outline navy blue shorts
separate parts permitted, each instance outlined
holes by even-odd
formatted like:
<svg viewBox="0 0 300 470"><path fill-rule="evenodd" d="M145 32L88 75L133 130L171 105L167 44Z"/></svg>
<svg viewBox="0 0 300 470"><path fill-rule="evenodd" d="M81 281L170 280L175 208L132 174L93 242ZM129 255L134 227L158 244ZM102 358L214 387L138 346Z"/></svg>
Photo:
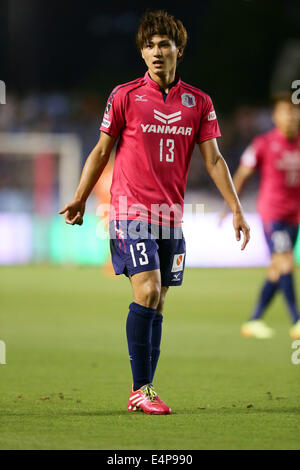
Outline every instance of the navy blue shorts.
<svg viewBox="0 0 300 470"><path fill-rule="evenodd" d="M276 222L263 223L264 231L267 243L269 247L271 253L281 253L293 251L293 249L296 243L298 232L298 225L294 225L283 221L274 221Z"/></svg>
<svg viewBox="0 0 300 470"><path fill-rule="evenodd" d="M148 222L121 220L123 221L112 221L109 226L110 236L110 247L112 258L112 262L116 275L123 274L127 276L146 271L161 269L161 286L181 286L183 279L183 275L185 264L186 247L182 229L177 227L165 227L148 223Z"/></svg>

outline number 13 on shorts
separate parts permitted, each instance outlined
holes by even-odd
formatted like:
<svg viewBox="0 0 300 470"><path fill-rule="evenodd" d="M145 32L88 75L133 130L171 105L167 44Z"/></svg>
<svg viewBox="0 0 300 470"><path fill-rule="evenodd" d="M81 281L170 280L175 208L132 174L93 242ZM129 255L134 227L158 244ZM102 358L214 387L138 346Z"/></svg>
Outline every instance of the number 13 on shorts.
<svg viewBox="0 0 300 470"><path fill-rule="evenodd" d="M142 257L140 257L136 258L134 251L134 248L132 244L130 244L130 252L131 254L134 267L137 267L137 258L140 265L145 265L149 263L149 261L148 257L146 253L146 247L144 242L140 242L136 244L136 249L139 253L136 255L142 255Z"/></svg>

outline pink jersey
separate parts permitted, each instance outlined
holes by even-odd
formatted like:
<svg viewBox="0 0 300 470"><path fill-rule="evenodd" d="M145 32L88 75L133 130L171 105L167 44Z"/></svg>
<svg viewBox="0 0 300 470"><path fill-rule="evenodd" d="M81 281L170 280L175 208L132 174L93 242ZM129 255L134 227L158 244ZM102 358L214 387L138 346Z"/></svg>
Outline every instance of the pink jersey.
<svg viewBox="0 0 300 470"><path fill-rule="evenodd" d="M109 97L100 130L119 138L116 154L111 191L111 203L110 220L138 219L165 225L169 224L179 226L181 222L187 177L191 157L195 144L221 135L212 102L209 96L200 90L181 81L178 76L165 98L160 87L147 73L143 77L116 87Z"/></svg>
<svg viewBox="0 0 300 470"><path fill-rule="evenodd" d="M276 127L274 129L254 139L250 146L246 149L241 158L241 164L247 167L260 169L261 176L258 199L258 210L263 222L285 221L294 224L299 223L300 219L300 133L293 141L289 141Z"/></svg>

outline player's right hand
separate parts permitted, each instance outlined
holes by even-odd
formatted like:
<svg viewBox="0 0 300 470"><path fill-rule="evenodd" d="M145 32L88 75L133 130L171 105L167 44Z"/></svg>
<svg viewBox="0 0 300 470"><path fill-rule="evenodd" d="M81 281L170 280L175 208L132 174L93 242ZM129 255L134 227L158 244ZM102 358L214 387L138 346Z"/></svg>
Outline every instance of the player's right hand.
<svg viewBox="0 0 300 470"><path fill-rule="evenodd" d="M83 221L83 217L85 210L85 203L79 200L73 200L73 201L67 204L63 209L59 211L59 214L65 214L65 223L73 225L77 224L78 225L82 225Z"/></svg>

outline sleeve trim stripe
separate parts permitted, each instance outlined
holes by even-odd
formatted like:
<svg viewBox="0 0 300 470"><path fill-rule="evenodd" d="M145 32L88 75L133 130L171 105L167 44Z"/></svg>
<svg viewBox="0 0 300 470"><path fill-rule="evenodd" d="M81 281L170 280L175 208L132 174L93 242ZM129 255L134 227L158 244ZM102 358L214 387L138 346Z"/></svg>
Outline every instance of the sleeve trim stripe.
<svg viewBox="0 0 300 470"><path fill-rule="evenodd" d="M131 86L136 84L137 82L143 80L144 82L144 78L139 78L135 80L125 84L117 86L112 92L109 97L109 101L110 100L117 94L119 90L125 87Z"/></svg>

